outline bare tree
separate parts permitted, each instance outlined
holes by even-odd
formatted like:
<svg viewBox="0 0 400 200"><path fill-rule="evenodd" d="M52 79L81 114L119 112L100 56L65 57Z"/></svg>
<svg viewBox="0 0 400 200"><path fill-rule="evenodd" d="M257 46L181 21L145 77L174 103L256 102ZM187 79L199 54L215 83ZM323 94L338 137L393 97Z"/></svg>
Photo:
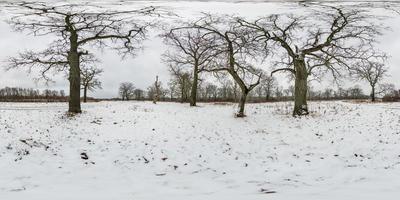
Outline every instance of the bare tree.
<svg viewBox="0 0 400 200"><path fill-rule="evenodd" d="M371 22L372 17L367 12L362 10L338 8L325 6L319 6L311 15L305 16L283 15L273 15L255 20L250 22L244 19L238 19L238 22L244 27L254 30L257 34L256 38L260 43L264 44L264 52L271 53L280 58L274 65L283 67L276 68L272 73L283 71L293 74L295 78L295 103L293 112L293 116L308 115L307 96L307 85L309 76L320 76L328 71L335 79L341 76L339 69L348 68L357 62L370 56L369 51L373 50L376 36L380 34L381 26Z"/></svg>
<svg viewBox="0 0 400 200"><path fill-rule="evenodd" d="M21 53L18 57L10 58L10 68L28 67L29 69L36 68L39 70L44 78L49 78L45 75L50 71L59 71L68 70L69 74L68 79L70 84L69 103L69 112L74 113L81 113L80 99L81 69L81 64L86 55L89 55L87 48L95 46L99 48L109 47L124 55L129 54L133 55L141 46L142 41L146 38L146 31L152 24L143 19L138 19L142 16L153 16L156 12L154 7L146 7L141 9L116 11L110 11L98 6L94 6L75 4L52 5L38 2L24 2L11 4L19 11L9 20L9 24L17 31L25 31L35 36L53 35L57 38L50 44L48 48L41 52L28 51Z"/></svg>
<svg viewBox="0 0 400 200"><path fill-rule="evenodd" d="M378 85L378 92L381 96L385 97L386 96L395 96L394 93L396 93L395 85L390 83L383 83Z"/></svg>
<svg viewBox="0 0 400 200"><path fill-rule="evenodd" d="M134 89L133 93L135 97L134 96L135 100L142 100L144 97L144 91L141 89Z"/></svg>
<svg viewBox="0 0 400 200"><path fill-rule="evenodd" d="M275 96L277 100L281 100L281 99L283 95L283 91L282 87L279 87L279 86L275 88L275 93L274 91L275 95Z"/></svg>
<svg viewBox="0 0 400 200"><path fill-rule="evenodd" d="M219 87L217 89L218 93L218 97L223 101L234 101L236 100L234 96L235 91L235 84L227 72L221 72L217 74L216 73L216 77L219 84L218 83Z"/></svg>
<svg viewBox="0 0 400 200"><path fill-rule="evenodd" d="M169 63L175 65L180 65L187 66L192 68L192 84L190 98L190 106L196 106L197 98L197 92L199 76L199 73L203 72L210 62L218 53L216 48L218 45L216 42L217 39L215 35L209 34L200 29L193 29L181 28L173 28L161 36L164 38L164 42L168 45L174 48L173 52L167 51L164 55L165 59L164 60Z"/></svg>
<svg viewBox="0 0 400 200"><path fill-rule="evenodd" d="M266 73L264 73L261 79L260 85L260 89L264 91L265 96L265 100L267 101L271 100L272 93L274 89L277 85L277 81L275 77L271 76Z"/></svg>
<svg viewBox="0 0 400 200"><path fill-rule="evenodd" d="M217 98L218 94L217 90L217 86L211 83L207 83L209 84L206 84L205 88L206 98L210 101L215 101Z"/></svg>
<svg viewBox="0 0 400 200"><path fill-rule="evenodd" d="M160 97L161 83L158 79L158 76L156 76L156 79L153 86L154 88L153 103L156 104Z"/></svg>
<svg viewBox="0 0 400 200"><path fill-rule="evenodd" d="M119 89L119 93L122 98L122 100L128 100L126 101L130 100L130 98L134 92L135 88L133 83L127 82L123 82L122 84L121 82Z"/></svg>
<svg viewBox="0 0 400 200"><path fill-rule="evenodd" d="M98 69L93 67L82 67L81 72L81 85L84 92L83 99L84 102L87 102L87 91L93 91L96 89L102 89L102 85L100 80L97 78L103 71L102 69Z"/></svg>
<svg viewBox="0 0 400 200"><path fill-rule="evenodd" d="M242 93L239 103L239 109L236 115L238 117L245 117L245 104L247 100L247 96L251 90L255 88L260 82L261 76L261 72L249 63L249 57L254 57L251 53L254 48L253 46L251 32L249 32L245 29L240 28L236 22L234 22L230 16L214 16L210 14L203 14L205 15L193 23L189 23L187 27L183 28L194 29L198 29L204 31L208 35L214 35L216 39L216 43L218 44L218 50L220 53L217 58L212 61L214 61L211 68L205 70L213 72L225 72L229 73L240 88Z"/></svg>
<svg viewBox="0 0 400 200"><path fill-rule="evenodd" d="M350 98L355 99L360 99L364 97L365 96L363 92L363 91L359 85L355 85L355 86L348 89L349 91Z"/></svg>
<svg viewBox="0 0 400 200"><path fill-rule="evenodd" d="M352 69L352 73L354 77L360 80L364 80L368 82L371 88L371 92L370 96L373 103L376 99L376 87L387 75L388 70L387 65L386 67L384 63L373 60L375 61L368 60L364 60L358 63L358 65Z"/></svg>
<svg viewBox="0 0 400 200"><path fill-rule="evenodd" d="M170 100L173 101L177 93L177 83L174 79L170 79L170 81L168 83L168 88Z"/></svg>
<svg viewBox="0 0 400 200"><path fill-rule="evenodd" d="M181 103L187 102L188 98L190 94L189 94L192 82L191 81L191 77L189 72L185 71L183 67L178 65L179 66L170 65L169 68L169 70L172 76L172 79L170 83L170 86L174 85L178 87L174 89L180 93L180 97Z"/></svg>
<svg viewBox="0 0 400 200"><path fill-rule="evenodd" d="M159 101L165 100L167 95L169 91L168 90L163 88L162 86L162 82L156 79L156 81L155 83L150 85L147 89L147 97L148 99L153 101L154 105L155 104Z"/></svg>

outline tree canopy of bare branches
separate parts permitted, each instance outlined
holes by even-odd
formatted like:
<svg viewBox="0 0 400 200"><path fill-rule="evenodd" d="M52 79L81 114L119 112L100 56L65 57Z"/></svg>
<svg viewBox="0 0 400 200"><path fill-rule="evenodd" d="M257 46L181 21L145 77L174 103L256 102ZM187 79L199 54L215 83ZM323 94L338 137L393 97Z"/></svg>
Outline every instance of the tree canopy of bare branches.
<svg viewBox="0 0 400 200"><path fill-rule="evenodd" d="M196 106L197 96L198 81L199 77L199 73L203 72L209 65L212 60L219 52L216 47L218 47L216 35L209 34L205 31L200 29L190 29L184 28L176 27L172 28L165 33L161 35L164 39L164 41L167 45L172 47L174 49L171 51L167 51L164 55L164 61L172 65L180 65L190 67L192 70L192 85L190 99L190 106Z"/></svg>
<svg viewBox="0 0 400 200"><path fill-rule="evenodd" d="M360 80L364 80L368 82L371 88L371 94L370 94L372 102L375 102L376 98L376 87L387 75L388 69L384 62L385 61L378 61L381 59L374 59L372 60L363 60L358 63L358 65L352 68L351 72L354 77Z"/></svg>
<svg viewBox="0 0 400 200"><path fill-rule="evenodd" d="M123 55L134 55L141 46L142 41L146 39L146 33L152 23L147 20L141 19L140 17L158 15L155 7L145 7L140 9L111 11L98 6L83 5L70 3L53 5L47 3L33 2L10 3L11 7L15 8L14 16L8 21L15 31L26 32L35 36L46 36L51 35L55 37L54 41L44 51L28 51L21 53L16 57L10 58L10 63L9 68L17 68L26 67L30 69L34 68L39 70L44 78L47 78L46 74L50 71L56 72L65 70L69 71L68 79L70 84L69 101L69 112L76 113L81 113L80 99L81 69L81 64L85 63L85 59L93 56L88 51L90 47L96 47L101 49L106 47L114 50Z"/></svg>
<svg viewBox="0 0 400 200"><path fill-rule="evenodd" d="M81 86L83 90L83 101L86 102L87 102L87 91L93 91L96 89L102 89L102 85L100 80L97 77L103 73L103 71L102 69L98 69L94 67L82 67L81 72Z"/></svg>
<svg viewBox="0 0 400 200"><path fill-rule="evenodd" d="M179 93L181 103L187 102L191 86L192 86L192 82L191 80L192 78L190 73L186 71L184 67L180 65L169 65L169 70L172 77L170 83L169 82L171 92L171 96L173 96L174 91L178 93Z"/></svg>
<svg viewBox="0 0 400 200"><path fill-rule="evenodd" d="M248 93L260 83L261 75L261 71L250 64L249 60L254 57L253 51L254 49L252 37L252 32L247 31L247 29L243 29L234 21L232 16L220 16L209 14L205 14L199 19L190 23L186 26L180 29L196 29L206 33L206 35L211 35L216 39L215 43L218 44L217 48L219 52L218 56L214 58L210 68L204 70L211 72L228 72L241 89L242 94L239 103L239 109L236 115L238 117L245 117L244 109Z"/></svg>
<svg viewBox="0 0 400 200"><path fill-rule="evenodd" d="M119 93L122 98L122 100L126 100L129 101L131 97L134 93L135 87L133 83L129 82L123 82L122 84L121 82L119 89Z"/></svg>
<svg viewBox="0 0 400 200"><path fill-rule="evenodd" d="M244 27L250 29L257 33L256 40L263 44L265 52L273 55L277 61L273 64L277 66L273 73L281 71L292 73L295 77L295 104L293 112L294 116L306 115L309 113L307 105L307 81L308 77L314 75L318 76L328 71L335 78L341 77L341 69L347 69L351 67L360 60L367 59L373 55L374 45L376 42L376 37L381 34L382 27L372 21L374 17L364 10L347 8L323 6L319 6L308 15L304 16L296 16L291 14L283 15L272 15L251 21L239 18L236 20Z"/></svg>
<svg viewBox="0 0 400 200"><path fill-rule="evenodd" d="M276 86L277 86L277 82L276 78L272 76L267 73L263 73L262 77L261 78L260 85L258 86L259 88L259 92L261 93L263 92L265 96L265 100L267 101L271 100L272 93Z"/></svg>

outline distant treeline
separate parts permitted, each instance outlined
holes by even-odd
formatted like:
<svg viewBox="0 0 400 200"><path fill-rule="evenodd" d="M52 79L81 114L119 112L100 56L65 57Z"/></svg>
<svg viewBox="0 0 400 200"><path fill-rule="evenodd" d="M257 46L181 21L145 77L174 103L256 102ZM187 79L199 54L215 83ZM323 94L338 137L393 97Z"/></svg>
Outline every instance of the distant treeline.
<svg viewBox="0 0 400 200"><path fill-rule="evenodd" d="M37 89L13 87L6 87L1 89L0 90L0 101L5 102L63 102L68 101L68 97L63 90L52 90L46 89L41 91ZM198 88L198 100L201 102L237 102L240 97L240 89L233 84L224 84L220 86L213 84L206 84ZM371 97L365 94L359 86L353 86L355 87L344 88L340 88L336 90L329 88L322 90L315 90L309 87L308 94L308 100L339 100L362 99L367 99ZM248 99L249 102L264 102L285 101L294 100L294 88L290 87L285 89L276 85L270 88L259 86L249 94ZM189 102L190 90L182 87L183 91L174 87L169 89L161 87L159 101L178 102ZM140 89L132 87L128 92L128 96L123 98L115 98L111 100L134 100L145 101L153 99L154 92L154 88L149 86L147 90ZM400 101L400 90L390 89L384 92L381 96L383 101L391 102ZM93 98L88 99L92 101L97 100Z"/></svg>
<svg viewBox="0 0 400 200"><path fill-rule="evenodd" d="M52 90L46 89L42 91L41 91L37 89L28 88L10 87L6 87L1 89L0 90L0 101L7 102L60 102L67 101L67 97L68 98L65 94L64 90Z"/></svg>
<svg viewBox="0 0 400 200"><path fill-rule="evenodd" d="M230 82L228 83L218 85L210 83L202 84L198 87L198 102L237 102L240 97L240 92L238 87ZM315 90L312 88L308 88L308 100L347 100L354 99L361 100L370 98L370 95L364 93L360 86L357 85L352 87L335 89L327 88L323 90ZM266 84L257 86L248 96L248 102L264 102L285 101L294 100L294 87L290 87L285 89L276 84L272 85ZM178 85L179 86L168 84L169 88L160 87L159 101L180 102L185 103L190 101L190 86ZM113 100L134 100L145 101L153 99L155 92L153 86L148 87L146 90L135 88L133 84L126 82L120 85L129 85L129 87L120 87L120 97ZM399 91L394 89L390 89L381 94L383 101L400 101Z"/></svg>

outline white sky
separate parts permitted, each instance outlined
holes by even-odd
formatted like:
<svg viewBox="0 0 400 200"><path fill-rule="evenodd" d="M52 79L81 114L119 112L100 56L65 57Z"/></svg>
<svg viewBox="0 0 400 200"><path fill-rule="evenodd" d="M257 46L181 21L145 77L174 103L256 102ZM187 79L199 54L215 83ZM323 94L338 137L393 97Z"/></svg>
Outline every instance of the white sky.
<svg viewBox="0 0 400 200"><path fill-rule="evenodd" d="M100 78L104 88L88 95L98 97L116 97L118 88L120 82L129 81L134 83L136 87L146 89L149 85L153 83L155 76L159 75L164 85L168 82L169 76L166 65L160 61L160 55L164 52L166 48L160 39L153 36L159 33L153 29L151 39L145 42L145 49L134 58L127 58L121 61L120 57L113 52L107 51L97 53L96 55L102 62L97 66L104 69L104 73ZM257 0L238 3L233 3L226 0L217 2L213 1L160 1L132 1L123 3L123 6L133 6L133 4L151 5L168 7L176 12L181 16L187 18L197 15L201 12L213 12L221 14L238 14L245 17L254 17L287 11L287 7L298 6L289 12L301 12L302 8L295 3L281 3L261 2ZM9 26L4 21L0 21L0 62L3 62L6 58L26 49L43 49L47 43L52 41L47 37L32 37L25 34L12 32ZM400 16L385 21L393 29L387 32L380 40L379 49L388 53L391 57L388 63L391 76L387 78L387 82L395 83L396 87L400 87ZM35 76L27 74L23 71L5 71L0 68L0 88L7 86L25 87L42 89L47 88L68 91L68 83L63 75L59 75L54 78L55 82L47 86L43 83L36 83L32 80ZM369 92L365 82L359 82L358 84L364 87L365 92ZM330 83L326 82L321 85L313 84L317 88L321 88ZM281 83L285 85L286 79L280 79ZM353 84L348 81L348 85ZM266 64L265 69L269 68Z"/></svg>

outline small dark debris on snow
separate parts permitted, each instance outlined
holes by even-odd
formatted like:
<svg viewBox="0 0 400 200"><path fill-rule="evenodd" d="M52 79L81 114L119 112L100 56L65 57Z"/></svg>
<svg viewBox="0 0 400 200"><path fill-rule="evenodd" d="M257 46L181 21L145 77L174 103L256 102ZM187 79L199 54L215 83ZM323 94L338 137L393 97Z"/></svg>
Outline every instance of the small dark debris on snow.
<svg viewBox="0 0 400 200"><path fill-rule="evenodd" d="M149 163L149 160L143 156L142 158L143 158L146 164Z"/></svg>
<svg viewBox="0 0 400 200"><path fill-rule="evenodd" d="M80 154L81 158L81 159L86 160L87 160L89 159L88 155L84 152L83 152Z"/></svg>
<svg viewBox="0 0 400 200"><path fill-rule="evenodd" d="M260 192L266 194L272 194L277 192L275 191L266 189L262 188L261 187Z"/></svg>
<svg viewBox="0 0 400 200"><path fill-rule="evenodd" d="M13 149L11 145L12 144L8 144L6 147L7 150L12 150ZM399 156L400 158L400 155Z"/></svg>
<svg viewBox="0 0 400 200"><path fill-rule="evenodd" d="M27 189L23 186L22 188L11 189L10 191L13 192L17 192L24 191Z"/></svg>

